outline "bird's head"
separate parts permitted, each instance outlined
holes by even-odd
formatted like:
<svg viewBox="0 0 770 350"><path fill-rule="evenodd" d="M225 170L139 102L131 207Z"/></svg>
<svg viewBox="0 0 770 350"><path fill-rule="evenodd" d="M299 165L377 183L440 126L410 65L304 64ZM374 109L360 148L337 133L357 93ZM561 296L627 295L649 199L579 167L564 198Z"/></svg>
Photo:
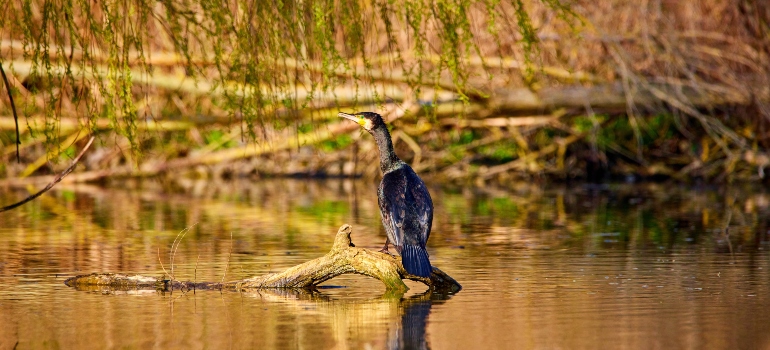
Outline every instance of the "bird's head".
<svg viewBox="0 0 770 350"><path fill-rule="evenodd" d="M372 112L362 112L351 114L340 112L338 116L348 119L357 123L365 129L366 131L371 132L376 129L380 127L385 127L385 124L382 118L379 114Z"/></svg>

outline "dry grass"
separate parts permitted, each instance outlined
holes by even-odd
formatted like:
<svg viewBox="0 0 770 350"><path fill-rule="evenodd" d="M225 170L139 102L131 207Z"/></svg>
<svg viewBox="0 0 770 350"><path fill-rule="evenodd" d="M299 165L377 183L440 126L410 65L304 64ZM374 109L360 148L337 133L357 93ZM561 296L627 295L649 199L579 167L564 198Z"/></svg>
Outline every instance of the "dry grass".
<svg viewBox="0 0 770 350"><path fill-rule="evenodd" d="M740 178L763 178L770 138L770 34L770 4L737 0L630 1L571 1L571 11L560 12L540 1L523 1L537 43L528 43L526 29L512 3L497 4L491 12L484 2L472 2L463 16L447 19L440 16L442 3L416 2L401 8L386 7L384 3L360 3L360 32L353 32L340 7L329 13L333 49L319 49L318 43L293 31L289 21L271 29L255 22L253 36L279 33L261 41L241 42L232 32L220 35L224 56L215 55L216 46L204 29L185 31L186 51L180 52L172 25L159 20L168 9L156 4L135 34L142 40L142 54L132 48L113 58L106 42L95 42L93 46L71 48L72 37L64 31L50 37L57 48L46 53L54 66L72 65L87 78L97 68L108 82L120 77L109 75L110 64L126 64L136 82L132 90L136 115L145 120L190 119L194 115L204 115L207 121L178 132L198 143L182 154L212 147L201 141L200 130L223 129L244 141L275 142L270 135L300 139L302 126L325 124L331 108L378 109L388 97L398 102L413 98L435 104L435 110L412 114L397 123L407 156L427 172L449 172L448 178L485 178L485 167L503 166L507 177L512 169L526 176L547 173L563 177L584 176L589 162L613 168L612 172L683 178L694 176L725 180L741 172ZM105 127L123 131L130 122L117 117L100 122L92 116L109 98L91 79L61 79L62 73L37 76L17 70L9 79L20 92L23 115L44 117L45 122L29 127L57 140L67 135L57 120L75 117L81 127L104 133ZM595 105L536 111L545 116L559 114L557 120L537 125L497 125L493 122L458 122L458 114L471 119L519 117L510 113L502 115L488 102L503 92L522 86L536 92L578 84L586 87L610 84L621 85L627 102L625 110L608 112ZM138 143L129 135L102 138L108 143L146 150L147 159L169 159L175 157L154 148L151 139L166 137L173 131L139 131ZM12 30L2 33L2 57L19 62L41 61L43 56L28 57L33 48L20 46L21 32ZM325 172L351 159L350 151L343 147L339 152L316 152L313 156L328 156L328 165L295 167L299 173ZM507 144L517 145L512 159L478 160L483 149ZM604 126L626 124L631 140L600 141ZM466 130L473 133L475 146L460 145L464 156L452 158L446 152ZM214 20L201 15L197 3L189 3L193 12L180 23L200 22L205 28L215 28ZM74 22L86 36L88 20L103 25L104 15L97 8L89 20L76 12ZM238 2L228 2L225 12L247 16L232 26L242 28L252 21ZM417 32L409 24L409 6L427 9ZM282 148L262 157L267 160L296 157L296 148ZM660 114L670 115L669 137L650 118ZM269 103L257 109L244 96L262 93ZM32 22L42 25L41 2L32 2ZM709 97L715 103L705 106L692 100L692 90ZM280 169L252 167L242 173L283 173ZM440 112L456 98L467 101L459 109ZM135 162L126 152L117 152L118 165ZM46 144L52 158L68 146ZM652 102L637 103L634 97L646 92L653 95ZM589 131L576 126L579 118L594 120ZM238 71L248 56L257 71ZM0 100L0 114L10 115L7 97ZM243 80L245 73L271 73L267 76ZM259 51L280 44L282 40L299 45ZM13 138L4 132L0 141L10 147ZM11 166L1 169L8 177L19 171ZM12 12L21 10L21 2L10 2ZM448 46L455 33L459 37L457 46ZM29 135L24 143L34 142L40 135ZM352 158L369 159L359 151ZM127 36L114 39L120 45ZM79 93L88 98L73 99ZM365 168L363 174L377 174Z"/></svg>

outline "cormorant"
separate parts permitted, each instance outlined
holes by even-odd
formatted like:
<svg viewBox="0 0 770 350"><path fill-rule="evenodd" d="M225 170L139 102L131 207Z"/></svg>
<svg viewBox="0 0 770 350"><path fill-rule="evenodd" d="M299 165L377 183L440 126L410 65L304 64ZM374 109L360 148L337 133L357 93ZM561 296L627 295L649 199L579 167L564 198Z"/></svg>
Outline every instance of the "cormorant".
<svg viewBox="0 0 770 350"><path fill-rule="evenodd" d="M398 158L394 151L391 137L383 120L379 114L371 112L364 112L349 114L340 112L338 116L348 119L357 123L373 136L379 149L380 157L380 166L383 177L378 189L378 199L383 225L387 233L387 237L384 248L380 251L388 253L388 245L390 241L402 257L402 263L406 271L413 275L424 277L430 276L432 270L426 249L426 244L431 230L433 215L433 206L431 197L424 183L411 167Z"/></svg>

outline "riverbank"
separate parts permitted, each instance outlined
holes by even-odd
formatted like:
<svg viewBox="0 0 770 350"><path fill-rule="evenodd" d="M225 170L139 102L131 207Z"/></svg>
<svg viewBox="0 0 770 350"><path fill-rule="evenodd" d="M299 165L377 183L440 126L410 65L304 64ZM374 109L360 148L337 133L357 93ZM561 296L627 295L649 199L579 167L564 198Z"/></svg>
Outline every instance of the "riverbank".
<svg viewBox="0 0 770 350"><path fill-rule="evenodd" d="M378 176L372 142L355 127L336 118L337 111L377 111L390 120L398 154L422 174L447 183L462 184L525 180L558 181L667 180L723 183L737 181L766 182L765 169L770 163L770 69L768 65L770 38L761 30L768 24L768 11L762 6L746 8L743 3L693 0L667 4L529 4L523 5L474 3L438 9L423 1L401 10L384 4L360 9L360 22L334 22L346 9L328 8L330 27L307 27L306 8L262 8L258 11L290 11L286 16L264 16L272 21L236 21L243 31L216 23L196 22L166 14L189 26L189 31L159 30L154 16L137 18L148 23L146 34L135 47L116 52L122 42L70 40L39 43L28 26L42 19L9 25L0 47L19 116L20 154L16 160L16 123L7 94L0 94L0 180L7 184L37 182L63 168L93 133L98 141L67 181L100 182L115 178L157 176L198 178ZM86 29L103 15L82 13L63 22ZM239 12L192 7L191 14L221 11L223 23ZM304 29L276 39L276 28ZM426 23L412 23L405 19L424 13ZM189 46L177 46L179 37L197 39ZM387 41L387 49L370 44ZM221 34L213 39L211 27ZM94 31L94 39L106 34Z"/></svg>

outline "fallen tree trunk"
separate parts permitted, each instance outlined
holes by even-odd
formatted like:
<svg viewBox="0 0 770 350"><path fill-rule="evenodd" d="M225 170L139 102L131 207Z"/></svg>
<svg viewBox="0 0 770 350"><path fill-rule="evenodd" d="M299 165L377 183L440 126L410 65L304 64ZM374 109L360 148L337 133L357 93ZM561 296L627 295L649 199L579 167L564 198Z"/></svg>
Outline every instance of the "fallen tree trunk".
<svg viewBox="0 0 770 350"><path fill-rule="evenodd" d="M350 225L344 224L337 233L331 251L323 256L289 268L282 272L264 275L247 279L222 283L216 282L186 282L169 279L165 276L160 277L137 275L130 276L121 274L103 273L76 276L66 280L65 284L71 287L84 288L99 286L120 289L199 290L211 289L243 291L261 289L285 288L290 289L314 289L321 283L343 274L358 274L375 278L383 282L388 290L405 291L409 288L404 284L403 278L423 283L432 291L455 293L460 291L462 287L457 281L436 267L434 267L431 276L426 278L408 274L403 267L399 257L368 249L355 247L350 238L352 230Z"/></svg>
<svg viewBox="0 0 770 350"><path fill-rule="evenodd" d="M758 84L752 89L747 89L751 94L720 86L712 86L708 89L674 84L648 84L644 86L634 86L634 91L626 91L620 82L600 85L590 86L574 85L563 87L554 87L546 88L536 91L526 88L501 88L494 91L486 102L489 107L499 113L525 113L551 111L562 109L584 109L589 107L598 111L624 113L630 104L638 106L649 107L671 102L670 99L682 100L686 104L695 108L711 108L728 105L746 105L756 101L766 102L770 101L770 88ZM669 97L662 100L661 94Z"/></svg>

